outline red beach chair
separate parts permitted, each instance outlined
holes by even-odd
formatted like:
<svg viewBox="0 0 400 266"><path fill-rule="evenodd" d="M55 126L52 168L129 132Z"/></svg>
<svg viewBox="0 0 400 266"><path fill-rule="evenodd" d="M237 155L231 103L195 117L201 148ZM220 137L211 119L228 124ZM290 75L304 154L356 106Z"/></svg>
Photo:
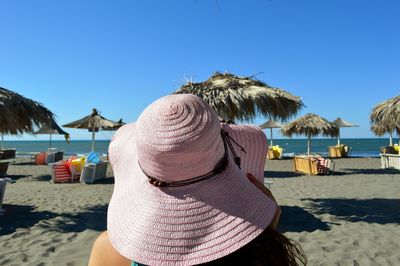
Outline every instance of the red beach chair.
<svg viewBox="0 0 400 266"><path fill-rule="evenodd" d="M49 164L51 170L52 178L52 183L64 183L74 181L74 177L71 173L66 161L60 161L56 163Z"/></svg>
<svg viewBox="0 0 400 266"><path fill-rule="evenodd" d="M46 152L41 152L35 155L35 164L38 165L44 165L48 163L46 163L47 157L47 156Z"/></svg>

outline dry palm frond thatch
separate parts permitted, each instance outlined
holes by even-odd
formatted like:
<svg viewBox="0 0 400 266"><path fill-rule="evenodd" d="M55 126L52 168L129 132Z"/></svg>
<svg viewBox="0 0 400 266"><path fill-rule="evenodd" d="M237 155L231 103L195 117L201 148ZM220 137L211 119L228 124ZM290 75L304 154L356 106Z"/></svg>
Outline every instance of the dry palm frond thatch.
<svg viewBox="0 0 400 266"><path fill-rule="evenodd" d="M393 128L380 124L372 124L371 126L371 130L374 134L378 136L382 136L387 133L389 134L389 146L393 146L393 132L396 131L397 131L397 133L400 137L400 128L396 128L394 131Z"/></svg>
<svg viewBox="0 0 400 266"><path fill-rule="evenodd" d="M62 126L67 128L88 129L91 133L92 131L92 146L91 150L94 151L95 136L95 132L101 129L110 130L116 130L124 124L121 118L121 120L117 122L107 119L99 114L99 112L94 107L91 114L80 119L69 123Z"/></svg>
<svg viewBox="0 0 400 266"><path fill-rule="evenodd" d="M281 128L282 126L282 124L276 121L270 120L267 121L259 126L261 129L272 128Z"/></svg>
<svg viewBox="0 0 400 266"><path fill-rule="evenodd" d="M340 128L343 127L358 127L358 125L352 123L342 119L340 117L331 122L334 124L338 127L337 142L338 145L340 145Z"/></svg>
<svg viewBox="0 0 400 266"><path fill-rule="evenodd" d="M270 130L270 145L273 146L273 128L281 128L282 126L283 125L278 122L273 120L269 120L259 126L262 130L263 129L269 128Z"/></svg>
<svg viewBox="0 0 400 266"><path fill-rule="evenodd" d="M33 133L36 127L40 127L49 124L54 117L52 112L40 103L24 97L17 93L4 88L0 87L0 132L3 134L10 134Z"/></svg>
<svg viewBox="0 0 400 266"><path fill-rule="evenodd" d="M281 129L282 134L286 136L290 137L294 134L307 136L308 140L308 144L307 153L310 154L310 141L311 137L321 134L325 136L329 136L334 137L338 135L338 127L334 124L323 118L315 114L309 113L304 116L297 119L283 126Z"/></svg>
<svg viewBox="0 0 400 266"><path fill-rule="evenodd" d="M373 108L370 116L371 124L372 124L371 129L374 133L378 135L382 135L386 133L390 133L396 131L400 134L400 95L392 98L378 104Z"/></svg>
<svg viewBox="0 0 400 266"><path fill-rule="evenodd" d="M59 125L54 121L56 120L52 120L50 124L42 126L39 130L34 133L35 134L48 134L49 136L49 148L53 147L52 146L52 135L64 135L65 139L67 142L68 144L70 138L68 133L59 127Z"/></svg>
<svg viewBox="0 0 400 266"><path fill-rule="evenodd" d="M197 83L189 82L173 93L180 94L185 94L185 93L197 95L210 104L210 105L222 119L235 121L236 120L244 121L247 120L253 120L258 113L274 119L284 120L289 118L296 114L304 105L299 97L293 95L281 89L271 87L264 83L251 77L239 77L229 73L222 73L216 72L206 81Z"/></svg>

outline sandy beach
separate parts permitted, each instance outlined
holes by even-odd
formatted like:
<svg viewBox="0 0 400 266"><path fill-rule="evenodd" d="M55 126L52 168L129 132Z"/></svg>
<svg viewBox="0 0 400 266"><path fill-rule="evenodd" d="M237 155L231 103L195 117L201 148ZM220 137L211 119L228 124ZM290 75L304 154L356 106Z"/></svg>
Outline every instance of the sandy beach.
<svg viewBox="0 0 400 266"><path fill-rule="evenodd" d="M292 159L276 160L266 160L265 177L272 178L273 182L272 190L283 211L279 227L287 236L300 242L308 258L309 265L400 265L400 172L395 170L380 169L380 158L350 158L336 160L335 174L327 176L310 176L297 174L293 170L293 163ZM50 184L49 166L35 166L24 160L9 166L8 175L17 182L7 185L4 206L6 213L0 217L0 265L86 265L92 244L97 235L106 228L106 218L107 206L113 190L112 170L110 166L107 174L109 178L92 185L75 184Z"/></svg>

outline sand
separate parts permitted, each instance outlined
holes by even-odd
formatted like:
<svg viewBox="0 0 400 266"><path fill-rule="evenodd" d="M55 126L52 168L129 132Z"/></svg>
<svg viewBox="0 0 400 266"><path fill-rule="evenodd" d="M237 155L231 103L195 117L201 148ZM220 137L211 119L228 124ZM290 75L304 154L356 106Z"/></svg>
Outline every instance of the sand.
<svg viewBox="0 0 400 266"><path fill-rule="evenodd" d="M314 176L300 175L293 172L293 161L289 159L266 162L265 177L272 177L273 183L272 190L283 211L279 228L287 236L301 243L311 265L400 265L400 171L384 169L380 169L380 158L349 158L336 160L335 174L328 176ZM110 178L92 185L76 184L51 184L48 166L31 165L27 160L10 166L8 173L17 183L8 185L3 206L7 211L0 219L0 265L86 265L92 244L97 235L106 228L106 219L107 205L111 196L113 187L112 170L110 166L107 174Z"/></svg>

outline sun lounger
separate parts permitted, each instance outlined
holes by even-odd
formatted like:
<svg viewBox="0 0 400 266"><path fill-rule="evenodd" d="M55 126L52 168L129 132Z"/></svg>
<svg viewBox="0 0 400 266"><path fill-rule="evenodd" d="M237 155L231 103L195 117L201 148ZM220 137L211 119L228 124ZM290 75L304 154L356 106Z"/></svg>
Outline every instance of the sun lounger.
<svg viewBox="0 0 400 266"><path fill-rule="evenodd" d="M387 169L385 168L394 169L399 169L400 171L400 155L398 154L394 154L382 153L380 154L381 158L381 168Z"/></svg>
<svg viewBox="0 0 400 266"><path fill-rule="evenodd" d="M63 151L50 151L48 152L42 152L35 154L35 162L37 165L41 165L53 163L57 162L63 159L64 153Z"/></svg>
<svg viewBox="0 0 400 266"><path fill-rule="evenodd" d="M334 172L334 168L335 164L332 160L318 156L299 155L294 157L294 171L312 175L327 175Z"/></svg>
<svg viewBox="0 0 400 266"><path fill-rule="evenodd" d="M4 149L0 150L0 177L3 176L5 176L7 173L8 167L10 163L11 162L15 160L13 160L16 156L16 150L14 149Z"/></svg>
<svg viewBox="0 0 400 266"><path fill-rule="evenodd" d="M329 146L328 149L328 153L330 158L338 158L349 157L351 152L351 147L350 147L347 145L339 145L341 146L335 145L337 146Z"/></svg>
<svg viewBox="0 0 400 266"><path fill-rule="evenodd" d="M282 159L283 157L284 149L278 146L273 146L268 148L267 158L270 159Z"/></svg>
<svg viewBox="0 0 400 266"><path fill-rule="evenodd" d="M103 161L96 164L89 164L85 165L82 171L80 182L83 183L88 184L93 183L97 180L106 177L107 167L108 165L108 161Z"/></svg>
<svg viewBox="0 0 400 266"><path fill-rule="evenodd" d="M52 179L51 182L54 183L65 183L74 181L79 179L80 176L77 176L72 173L71 172L68 165L66 161L61 161L54 163L50 163L49 165L51 172Z"/></svg>
<svg viewBox="0 0 400 266"><path fill-rule="evenodd" d="M4 213L4 209L2 209L2 205L5 193L6 185L8 183L15 183L15 181L10 178L0 178L0 215Z"/></svg>
<svg viewBox="0 0 400 266"><path fill-rule="evenodd" d="M386 154L396 154L398 155L399 153L394 146L383 146L385 147L381 147L381 153Z"/></svg>
<svg viewBox="0 0 400 266"><path fill-rule="evenodd" d="M0 164L0 177L3 176L5 176L7 173L8 168L9 164L9 162L7 161L1 161Z"/></svg>
<svg viewBox="0 0 400 266"><path fill-rule="evenodd" d="M47 160L46 161L47 157L47 153L45 152L41 152L35 155L35 164L38 165L45 165Z"/></svg>
<svg viewBox="0 0 400 266"><path fill-rule="evenodd" d="M89 184L93 183L97 180L106 177L107 168L108 164L108 161L103 161L96 164L91 163L82 166L78 164L73 164L75 163L68 164L67 161L60 161L58 162L49 164L51 172L52 178L52 183L62 183L78 181L78 180L82 183Z"/></svg>
<svg viewBox="0 0 400 266"><path fill-rule="evenodd" d="M16 158L16 149L0 149L1 156L0 159L11 159Z"/></svg>

